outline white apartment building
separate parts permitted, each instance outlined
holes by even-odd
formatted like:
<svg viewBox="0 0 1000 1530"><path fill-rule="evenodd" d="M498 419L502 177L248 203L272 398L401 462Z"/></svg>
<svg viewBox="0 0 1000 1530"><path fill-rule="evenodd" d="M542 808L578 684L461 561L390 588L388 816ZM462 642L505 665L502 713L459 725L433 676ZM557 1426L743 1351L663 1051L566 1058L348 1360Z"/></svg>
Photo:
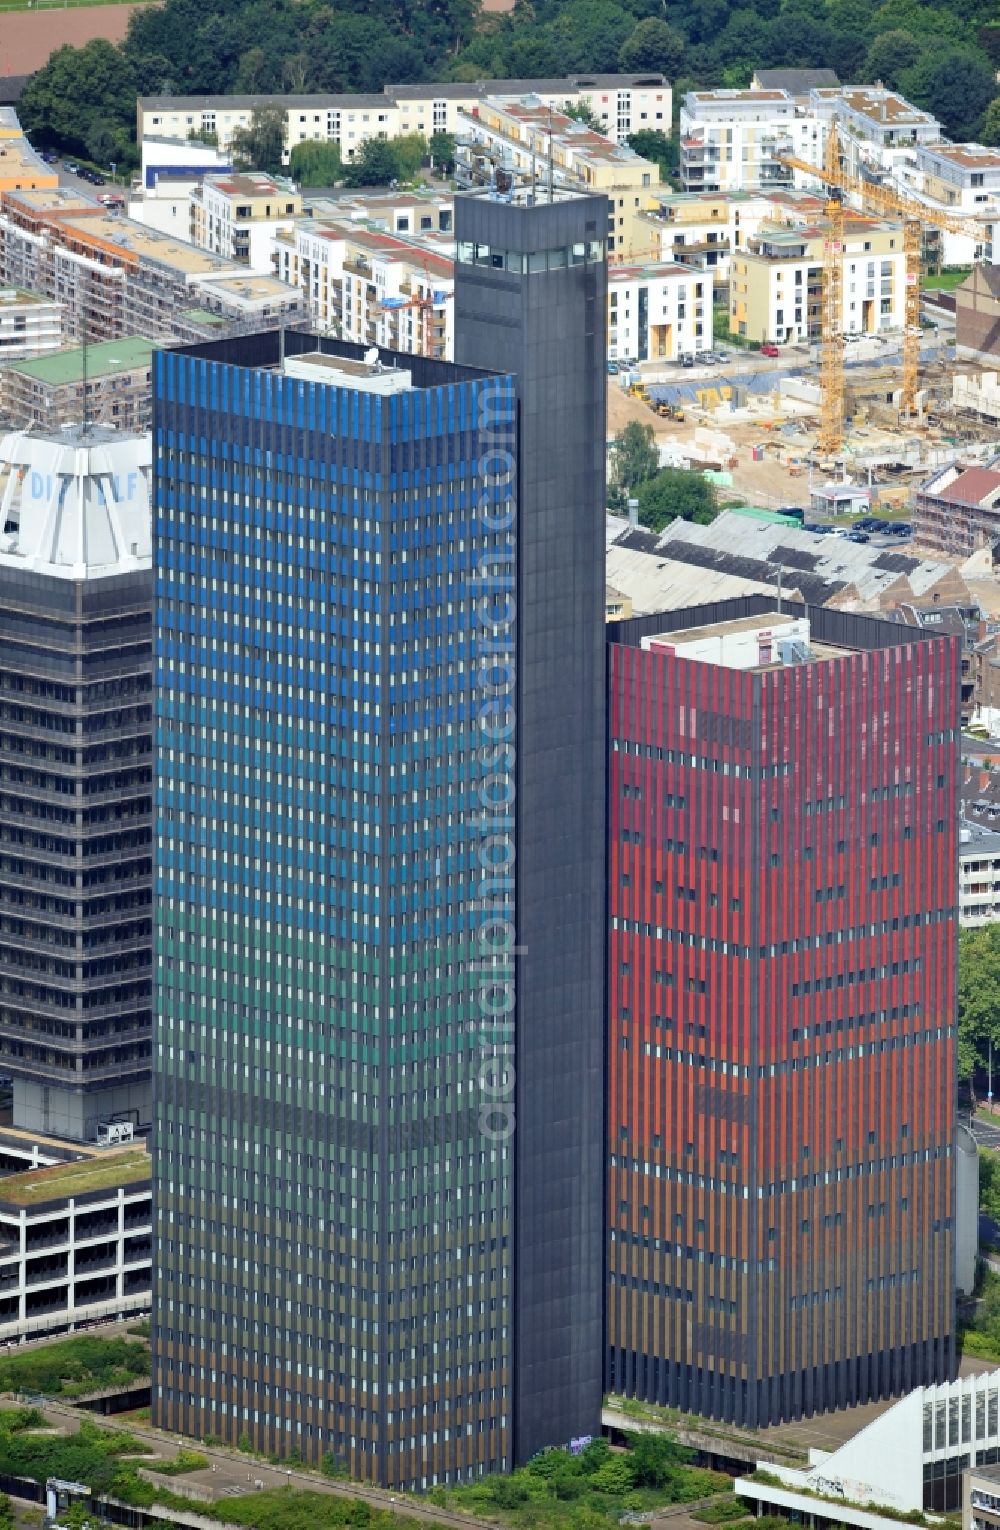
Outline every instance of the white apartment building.
<svg viewBox="0 0 1000 1530"><path fill-rule="evenodd" d="M390 233L421 240L437 235L454 237L454 197L450 190L421 187L413 190L382 188L344 191L332 196L313 198L307 193L303 197L311 217L318 221L350 222L365 223Z"/></svg>
<svg viewBox="0 0 1000 1530"><path fill-rule="evenodd" d="M1000 833L963 820L960 827L959 842L959 922L962 927L974 927L1000 921Z"/></svg>
<svg viewBox="0 0 1000 1530"><path fill-rule="evenodd" d="M917 151L921 146L941 141L941 123L930 114L914 106L897 93L880 86L854 86L812 90L810 94L810 114L816 117L824 144L827 124L836 120L840 135L844 167L852 176L873 175L898 180L904 171L915 164Z"/></svg>
<svg viewBox="0 0 1000 1530"><path fill-rule="evenodd" d="M453 243L439 235L427 234L424 243L405 242L373 227L302 220L273 241L274 271L283 282L302 288L312 321L319 330L359 344L384 346L440 359L452 359L454 350ZM433 247L435 241L449 252Z"/></svg>
<svg viewBox="0 0 1000 1530"><path fill-rule="evenodd" d="M152 135L141 141L141 170L134 179L128 195L128 215L131 220L186 240L190 237L191 217L191 195L207 175L231 172L232 167L226 154L211 146L195 140L169 138Z"/></svg>
<svg viewBox="0 0 1000 1530"><path fill-rule="evenodd" d="M941 265L966 266L981 260L993 263L994 227L1000 220L1000 149L974 144L933 143L917 147L913 169L903 172L908 190L912 187L914 195L936 209L977 225L977 233L941 231L938 255Z"/></svg>
<svg viewBox="0 0 1000 1530"><path fill-rule="evenodd" d="M788 154L818 165L822 163L823 137L818 118L783 90L722 90L689 92L685 95L680 114L680 176L686 192L757 192L806 185L808 178L780 162L780 156Z"/></svg>
<svg viewBox="0 0 1000 1530"><path fill-rule="evenodd" d="M8 287L0 289L0 363L29 359L57 349L62 345L62 304L29 291Z"/></svg>
<svg viewBox="0 0 1000 1530"><path fill-rule="evenodd" d="M610 139L618 143L642 127L671 133L672 93L668 82L660 75L599 74L552 79L480 81L472 84L387 85L381 94L335 94L254 96L140 97L137 103L137 139L153 135L185 140L193 134L215 133L220 149L227 149L235 130L249 125L254 106L277 105L286 114L286 154L299 142L315 139L337 141L344 160L352 159L363 140L375 136L389 138L416 131L429 138L436 131L457 132L460 113L473 111L483 98L536 96L548 106L587 105Z"/></svg>
<svg viewBox="0 0 1000 1530"><path fill-rule="evenodd" d="M672 263L651 263L642 265L610 267L608 279L608 332L607 352L609 359L641 361L659 359L677 361L682 355L710 346L712 339L713 274Z"/></svg>
<svg viewBox="0 0 1000 1530"><path fill-rule="evenodd" d="M258 173L232 173L206 176L190 193L190 239L195 245L231 260L246 264L252 272L267 273L272 269L271 248L275 234L290 227L302 211L302 199L292 184Z"/></svg>
<svg viewBox="0 0 1000 1530"><path fill-rule="evenodd" d="M544 188L550 180L555 187L608 194L607 250L610 261L647 255L648 234L639 224L640 215L655 205L654 196L660 180L659 166L641 157L627 145L615 143L580 122L550 108L535 96L526 98L482 101L476 114L464 115L460 118L458 180L460 185L480 185L489 180L495 169L503 169L523 184Z"/></svg>
<svg viewBox="0 0 1000 1530"><path fill-rule="evenodd" d="M656 209L642 220L649 231L652 248L664 261L680 263L693 268L712 272L716 287L729 283L731 254L745 248L765 223L785 223L802 228L823 215L824 200L807 192L794 191L711 193L676 193L659 191Z"/></svg>
<svg viewBox="0 0 1000 1530"><path fill-rule="evenodd" d="M819 337L821 326L822 275L824 231L820 224L805 228L765 227L747 249L732 256L730 284L730 332L757 342L802 343ZM844 233L842 265L842 324L844 334L874 334L903 328L905 311L905 259L901 224L858 218L849 219Z"/></svg>

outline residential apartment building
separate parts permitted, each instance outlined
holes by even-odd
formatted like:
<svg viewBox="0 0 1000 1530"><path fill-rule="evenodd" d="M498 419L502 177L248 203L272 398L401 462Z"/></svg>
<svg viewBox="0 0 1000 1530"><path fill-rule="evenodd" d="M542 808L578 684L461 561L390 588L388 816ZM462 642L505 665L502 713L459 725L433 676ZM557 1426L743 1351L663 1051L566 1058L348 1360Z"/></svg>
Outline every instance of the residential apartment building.
<svg viewBox="0 0 1000 1530"><path fill-rule="evenodd" d="M49 352L58 348L62 340L62 309L60 305L35 293L12 288L0 288L0 365Z"/></svg>
<svg viewBox="0 0 1000 1530"><path fill-rule="evenodd" d="M913 168L904 170L903 177L918 197L938 211L952 211L956 219L963 220L971 232L928 229L925 239L936 263L945 266L958 266L993 260L993 230L1000 217L1000 150L977 144L953 144L942 142L917 146Z"/></svg>
<svg viewBox="0 0 1000 1530"><path fill-rule="evenodd" d="M753 192L792 188L806 184L803 175L781 162L782 155L791 155L818 165L822 164L823 138L816 115L804 110L785 90L721 90L688 92L681 107L679 127L680 148L679 165L683 189L689 192Z"/></svg>
<svg viewBox="0 0 1000 1530"><path fill-rule="evenodd" d="M66 338L115 339L138 333L150 339L189 340L212 334L241 333L281 319L294 323L304 312L302 295L271 276L253 274L240 264L102 208L64 188L48 191L8 192L0 194L0 282L29 289L62 303Z"/></svg>
<svg viewBox="0 0 1000 1530"><path fill-rule="evenodd" d="M0 440L0 1070L13 1080L13 1118L16 1128L83 1141L94 1140L100 1122L124 1117L133 1127L148 1128L150 1117L152 768L150 477L150 437L79 425L72 429L18 431Z"/></svg>
<svg viewBox="0 0 1000 1530"><path fill-rule="evenodd" d="M730 301L730 332L758 342L799 343L819 337L821 331L824 230L822 223L803 228L764 226L746 249L731 257ZM844 333L873 334L902 328L905 314L905 259L901 224L850 217L845 224L842 265L842 320Z"/></svg>
<svg viewBox="0 0 1000 1530"><path fill-rule="evenodd" d="M959 748L958 642L862 617L758 595L610 624L608 1354L608 1390L753 1427L892 1395L953 1375L955 1298L956 870Z"/></svg>
<svg viewBox="0 0 1000 1530"><path fill-rule="evenodd" d="M127 211L130 219L187 241L190 237L192 194L207 175L232 174L233 168L226 155L213 146L199 141L150 135L140 142L141 164L139 174L134 178L128 194Z"/></svg>
<svg viewBox="0 0 1000 1530"><path fill-rule="evenodd" d="M430 239L437 236L454 238L454 195L450 188L422 186L414 189L386 188L354 189L319 196L305 191L302 197L309 217L318 222L356 223L369 225L380 230L408 238Z"/></svg>
<svg viewBox="0 0 1000 1530"><path fill-rule="evenodd" d="M58 173L43 161L25 138L15 111L10 107L0 107L0 192L55 188L59 183Z"/></svg>
<svg viewBox="0 0 1000 1530"><path fill-rule="evenodd" d="M746 248L765 223L781 223L802 228L823 215L824 200L806 192L782 190L756 193L661 192L656 196L657 208L643 219L651 240L651 255L713 273L716 286L727 286L730 274L731 253Z"/></svg>
<svg viewBox="0 0 1000 1530"><path fill-rule="evenodd" d="M712 345L713 286L711 273L667 263L651 263L637 266L616 266L609 268L607 352L609 359L656 360L678 361L681 356Z"/></svg>
<svg viewBox="0 0 1000 1530"><path fill-rule="evenodd" d="M810 94L810 112L821 126L821 141L825 143L826 124L834 120L838 125L844 168L850 174L861 178L889 176L897 181L907 169L916 165L919 149L942 140L941 124L935 117L910 103L898 93L881 86L843 86L814 89Z"/></svg>
<svg viewBox="0 0 1000 1530"><path fill-rule="evenodd" d="M655 192L661 178L658 165L639 156L628 145L616 143L578 121L552 109L536 98L481 100L473 112L459 116L457 178L461 186L489 186L499 170L530 192L544 198L550 186L565 190L606 193L608 201L607 248L612 261L647 253L648 238L640 216L655 206Z"/></svg>
<svg viewBox="0 0 1000 1530"><path fill-rule="evenodd" d="M249 267L255 273L271 272L271 245L276 234L291 227L295 219L302 214L302 199L290 182L280 182L269 176L255 173L204 176L192 189L190 197L191 218L189 236L192 244Z"/></svg>
<svg viewBox="0 0 1000 1530"><path fill-rule="evenodd" d="M452 359L454 342L453 309L453 241L426 230L420 243L402 240L367 225L320 221L317 217L302 220L273 242L274 270L282 281L302 288L312 320L321 332L366 345L374 344L448 360ZM449 252L446 257L431 246L438 241Z"/></svg>
<svg viewBox="0 0 1000 1530"><path fill-rule="evenodd" d="M1000 533L1000 458L993 458L984 465L953 462L940 469L918 486L915 505L916 534L920 544L951 556L966 557L980 548L994 545Z"/></svg>
<svg viewBox="0 0 1000 1530"><path fill-rule="evenodd" d="M959 834L959 922L964 927L975 927L1000 921L1000 833L963 819Z"/></svg>
<svg viewBox="0 0 1000 1530"><path fill-rule="evenodd" d="M363 348L290 330L155 356L157 663L162 772L156 857L158 954L153 1409L158 1425L318 1461L330 1453L356 1477L421 1489L506 1468L547 1444L597 1430L601 1405L603 1073L604 749L604 202L582 197L533 208L459 199L456 365L383 351L373 366ZM530 954L516 948L514 909L533 929Z"/></svg>
<svg viewBox="0 0 1000 1530"><path fill-rule="evenodd" d="M330 199L314 206L313 214L273 241L274 272L284 282L302 287L312 319L320 331L365 344L376 344L448 360L454 356L454 237L440 228L452 228L454 202L419 198L397 199L387 195L382 206L376 198ZM687 350L697 349L711 341L713 275L664 260L609 267L607 323L608 358L678 358ZM346 223L350 212L375 214L389 227L404 230L397 238L370 223ZM339 217L328 219L323 208L335 209Z"/></svg>
<svg viewBox="0 0 1000 1530"><path fill-rule="evenodd" d="M150 1160L144 1146L92 1149L84 1156L69 1158L59 1144L42 1141L41 1146L48 1163L0 1177L0 1343L8 1344L67 1332L99 1322L117 1321L149 1312L151 1296L152 1226Z"/></svg>
<svg viewBox="0 0 1000 1530"><path fill-rule="evenodd" d="M148 134L183 140L200 133L215 133L220 148L227 151L234 131L249 126L254 106L279 106L286 114L286 154L299 142L315 139L337 141L345 162L353 158L364 139L418 132L429 138L435 131L458 132L460 114L474 112L483 98L535 96L547 107L586 106L611 140L623 143L632 132L648 128L671 133L673 92L661 74L573 76L559 79L509 80L386 86L382 94L261 95L188 97L174 96L139 97L137 104L137 138L140 143Z"/></svg>
<svg viewBox="0 0 1000 1530"><path fill-rule="evenodd" d="M829 124L837 123L845 171L860 179L891 180L898 190L919 189L923 151L941 144L941 127L938 120L884 87L820 86L803 93L780 88L691 92L685 96L680 115L680 174L685 191L723 192L797 188L815 191L819 185L817 179L782 162L785 155L822 167Z"/></svg>
<svg viewBox="0 0 1000 1530"><path fill-rule="evenodd" d="M151 427L151 342L136 336L87 346L86 357L81 347L62 350L32 360L15 363L0 372L0 412L15 428L40 427L50 431L87 420L128 432L144 432Z"/></svg>

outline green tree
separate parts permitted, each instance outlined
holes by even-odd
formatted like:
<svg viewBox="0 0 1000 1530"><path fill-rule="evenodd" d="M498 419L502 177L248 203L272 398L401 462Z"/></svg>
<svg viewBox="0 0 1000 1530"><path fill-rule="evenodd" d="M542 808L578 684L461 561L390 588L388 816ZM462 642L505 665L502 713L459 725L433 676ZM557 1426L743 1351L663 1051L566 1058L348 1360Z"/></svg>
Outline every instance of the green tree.
<svg viewBox="0 0 1000 1530"><path fill-rule="evenodd" d="M354 157L345 167L345 184L352 188L379 186L388 186L399 178L399 166L393 147L388 140L380 138L367 138L357 149Z"/></svg>
<svg viewBox="0 0 1000 1530"><path fill-rule="evenodd" d="M64 1530L101 1530L100 1520L88 1510L81 1501L76 1501L71 1504L69 1508L60 1515L60 1523ZM14 1522L12 1518L9 1523L13 1530ZM0 1527L5 1523L0 1520Z"/></svg>
<svg viewBox="0 0 1000 1530"><path fill-rule="evenodd" d="M16 1525L13 1505L10 1498L5 1494L0 1493L0 1530L16 1530Z"/></svg>
<svg viewBox="0 0 1000 1530"><path fill-rule="evenodd" d="M692 1459L692 1451L678 1444L667 1436L635 1433L627 1436L635 1486L661 1488L673 1479L678 1470ZM686 473L681 470L665 470L681 479L695 480L711 491L711 486L696 473Z"/></svg>
<svg viewBox="0 0 1000 1530"><path fill-rule="evenodd" d="M903 78L900 86L906 96L938 118L946 135L957 141L966 141L976 138L981 118L996 94L996 73L981 55L966 47L931 49Z"/></svg>
<svg viewBox="0 0 1000 1530"><path fill-rule="evenodd" d="M136 83L134 72L120 50L104 39L94 39L79 49L66 45L55 50L45 65L30 78L17 109L22 125L40 145L54 145L86 155L88 137L98 129L121 133L121 141L127 143L134 130Z"/></svg>
<svg viewBox="0 0 1000 1530"><path fill-rule="evenodd" d="M455 168L456 154L455 138L453 134L439 130L433 133L428 144L428 152L436 171L445 175L451 174Z"/></svg>
<svg viewBox="0 0 1000 1530"><path fill-rule="evenodd" d="M642 483L654 477L659 469L659 458L652 426L633 421L625 426L615 440L613 451L614 466L613 477L615 486L625 493L635 492Z"/></svg>
<svg viewBox="0 0 1000 1530"><path fill-rule="evenodd" d="M274 175L281 171L285 136L286 114L279 106L264 105L253 108L249 126L234 130L230 142L230 149L235 163L242 169L249 169Z"/></svg>
<svg viewBox="0 0 1000 1530"><path fill-rule="evenodd" d="M1000 924L990 924L977 928L960 930L959 939L958 988L958 1067L960 1077L985 1085L989 1044L992 1039L995 1057L1000 1070Z"/></svg>
<svg viewBox="0 0 1000 1530"><path fill-rule="evenodd" d="M307 140L293 146L290 155L289 172L294 181L302 187L332 187L339 181L343 173L340 147L336 141Z"/></svg>
<svg viewBox="0 0 1000 1530"><path fill-rule="evenodd" d="M916 64L922 53L922 46L910 32L899 29L882 32L869 47L863 67L863 78L873 83L880 81L889 88L896 89L906 72Z"/></svg>
<svg viewBox="0 0 1000 1530"><path fill-rule="evenodd" d="M990 146L1000 146L1000 97L995 97L988 105L982 119L980 130L980 141L984 144Z"/></svg>
<svg viewBox="0 0 1000 1530"><path fill-rule="evenodd" d="M661 531L672 521L679 518L702 524L708 524L714 519L718 508L715 487L698 472L667 467L639 484L637 491L640 524L653 531Z"/></svg>
<svg viewBox="0 0 1000 1530"><path fill-rule="evenodd" d="M658 129L641 129L629 135L628 144L640 156L657 164L664 180L672 179L677 173L679 165L679 150L676 136L670 137L664 132Z"/></svg>
<svg viewBox="0 0 1000 1530"><path fill-rule="evenodd" d="M673 79L681 67L685 48L684 36L660 18L650 17L639 22L622 46L619 55L619 67L625 72L659 71Z"/></svg>
<svg viewBox="0 0 1000 1530"><path fill-rule="evenodd" d="M589 104L585 100L575 101L566 100L559 105L557 109L564 115L578 122L595 131L603 132L603 127L593 112Z"/></svg>
<svg viewBox="0 0 1000 1530"><path fill-rule="evenodd" d="M634 1464L627 1456L617 1455L609 1458L591 1478L592 1486L599 1491L618 1496L628 1493L635 1484Z"/></svg>
<svg viewBox="0 0 1000 1530"><path fill-rule="evenodd" d="M428 154L428 144L426 138L417 131L391 139L390 144L396 163L396 178L403 180L411 180L415 178Z"/></svg>

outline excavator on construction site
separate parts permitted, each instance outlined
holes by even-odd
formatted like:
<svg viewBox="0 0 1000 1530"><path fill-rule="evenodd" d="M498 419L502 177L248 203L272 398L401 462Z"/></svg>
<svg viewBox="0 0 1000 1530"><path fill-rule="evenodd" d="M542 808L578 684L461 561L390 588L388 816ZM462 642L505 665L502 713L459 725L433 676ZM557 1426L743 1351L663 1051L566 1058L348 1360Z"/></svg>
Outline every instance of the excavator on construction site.
<svg viewBox="0 0 1000 1530"><path fill-rule="evenodd" d="M823 168L790 155L780 155L780 162L823 182L827 188L822 278L820 374L821 426L817 447L822 456L838 451L844 436L844 351L842 297L843 244L847 195L858 199L862 212L900 219L902 223L905 260L905 303L900 410L901 418L914 417L919 379L921 330L920 317L923 233L926 226L982 240L982 228L972 219L958 218L902 195L890 186L868 180L845 169L836 123L830 123Z"/></svg>

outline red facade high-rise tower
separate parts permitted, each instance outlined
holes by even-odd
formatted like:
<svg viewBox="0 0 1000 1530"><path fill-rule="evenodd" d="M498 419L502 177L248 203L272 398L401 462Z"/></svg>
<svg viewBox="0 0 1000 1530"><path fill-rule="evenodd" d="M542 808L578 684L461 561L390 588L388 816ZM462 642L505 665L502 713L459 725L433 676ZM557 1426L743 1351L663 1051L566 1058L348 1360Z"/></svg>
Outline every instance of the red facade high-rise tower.
<svg viewBox="0 0 1000 1530"><path fill-rule="evenodd" d="M754 1426L892 1393L951 1375L954 1364L954 1156L959 649L957 639L927 636L868 618L752 598L615 624L610 630L609 1265L607 1385L611 1390Z"/></svg>

